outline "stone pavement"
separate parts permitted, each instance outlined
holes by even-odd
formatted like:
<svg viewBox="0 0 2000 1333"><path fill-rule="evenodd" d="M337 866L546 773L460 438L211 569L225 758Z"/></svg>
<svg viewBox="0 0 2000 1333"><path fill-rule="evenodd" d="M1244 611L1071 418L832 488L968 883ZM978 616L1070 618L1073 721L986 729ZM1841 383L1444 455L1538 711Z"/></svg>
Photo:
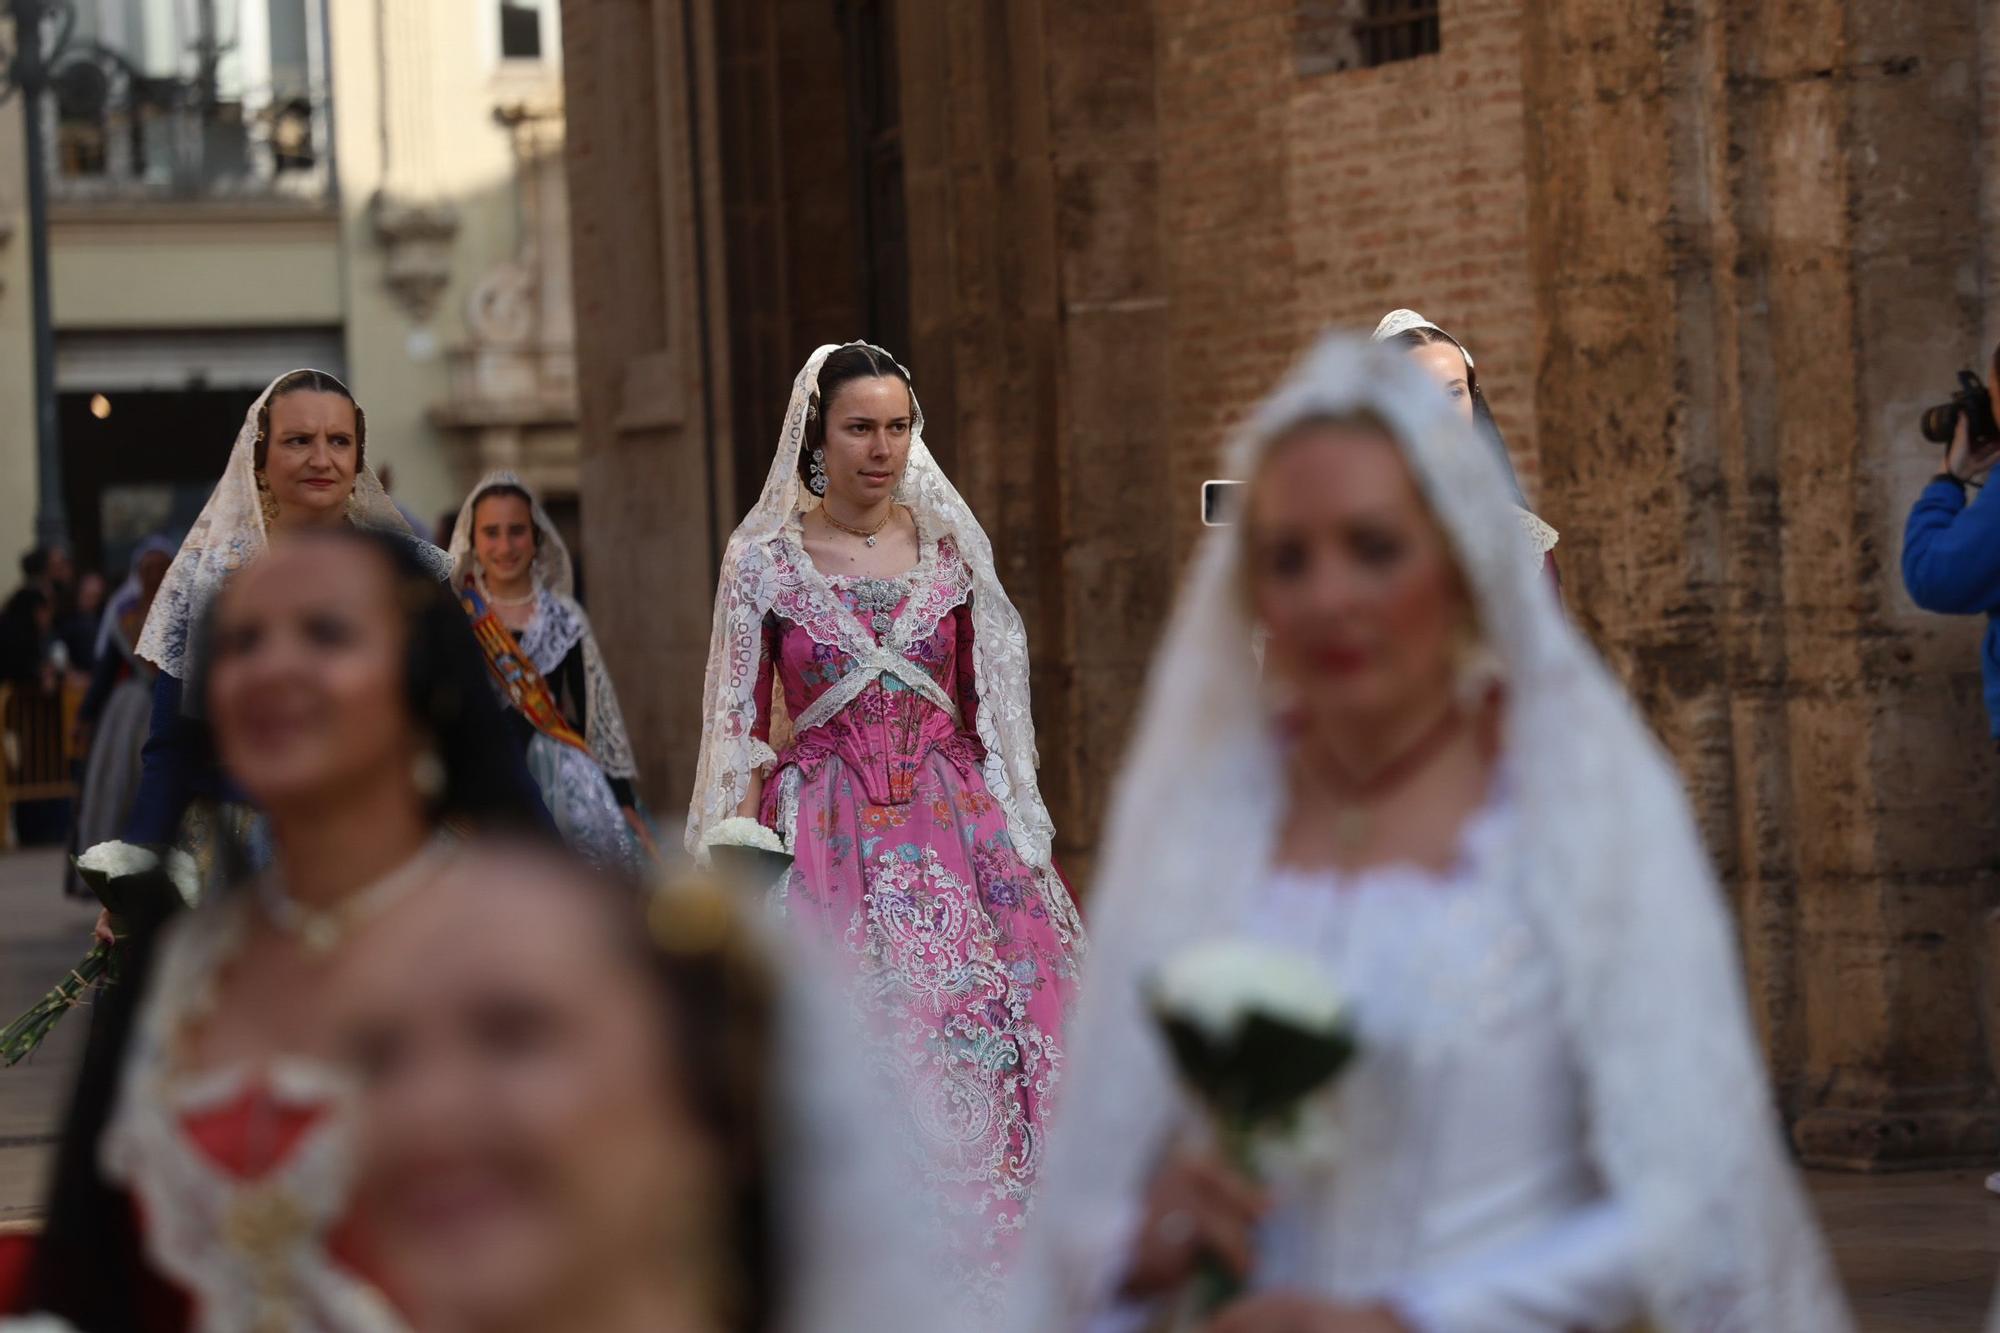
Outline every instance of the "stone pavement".
<svg viewBox="0 0 2000 1333"><path fill-rule="evenodd" d="M1983 1190L1984 1170L1866 1175L1815 1173L1811 1181L1813 1196L1864 1333L1928 1333L1946 1330L1969 1333L1982 1329L2000 1258L2000 1198Z"/></svg>
<svg viewBox="0 0 2000 1333"><path fill-rule="evenodd" d="M1982 1189L1983 1171L1866 1175L1815 1174L1811 1189L1865 1333L1973 1333L1981 1327L2000 1260L2000 1199ZM62 857L55 851L34 850L0 856L0 1023L8 1021L52 985L86 947L93 908L61 899L58 883ZM38 1211L50 1140L84 1035L86 1013L71 1014L33 1061L0 1074L0 1228L31 1219Z"/></svg>

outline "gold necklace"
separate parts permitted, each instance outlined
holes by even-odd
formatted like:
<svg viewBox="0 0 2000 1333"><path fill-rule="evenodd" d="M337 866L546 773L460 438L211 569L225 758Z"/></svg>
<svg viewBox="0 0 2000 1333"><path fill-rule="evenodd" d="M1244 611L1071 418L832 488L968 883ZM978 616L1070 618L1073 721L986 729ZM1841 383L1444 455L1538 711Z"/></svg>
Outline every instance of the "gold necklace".
<svg viewBox="0 0 2000 1333"><path fill-rule="evenodd" d="M1343 803L1334 820L1334 841L1345 852L1353 852L1363 844L1373 830L1367 803L1382 798L1414 776L1456 736L1464 719L1458 708L1449 708L1401 751L1364 778L1357 779L1342 775Z"/></svg>
<svg viewBox="0 0 2000 1333"><path fill-rule="evenodd" d="M837 529L852 535L863 538L866 546L875 547L877 543L877 536L888 524L894 516L895 510L893 505L878 524L872 530L859 528L845 523L833 516L826 505L822 503L819 510L827 522Z"/></svg>

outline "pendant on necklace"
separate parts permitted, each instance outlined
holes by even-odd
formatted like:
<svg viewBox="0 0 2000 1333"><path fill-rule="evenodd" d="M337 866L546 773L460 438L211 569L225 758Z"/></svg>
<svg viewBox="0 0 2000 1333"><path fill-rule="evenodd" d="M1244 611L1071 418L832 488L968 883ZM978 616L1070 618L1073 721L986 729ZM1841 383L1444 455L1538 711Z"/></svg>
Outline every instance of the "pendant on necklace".
<svg viewBox="0 0 2000 1333"><path fill-rule="evenodd" d="M343 933L339 920L329 915L315 915L304 922L299 931L301 942L308 954L322 958L334 951L341 941Z"/></svg>
<svg viewBox="0 0 2000 1333"><path fill-rule="evenodd" d="M865 546L872 548L876 546L876 538L873 534L865 538Z"/></svg>

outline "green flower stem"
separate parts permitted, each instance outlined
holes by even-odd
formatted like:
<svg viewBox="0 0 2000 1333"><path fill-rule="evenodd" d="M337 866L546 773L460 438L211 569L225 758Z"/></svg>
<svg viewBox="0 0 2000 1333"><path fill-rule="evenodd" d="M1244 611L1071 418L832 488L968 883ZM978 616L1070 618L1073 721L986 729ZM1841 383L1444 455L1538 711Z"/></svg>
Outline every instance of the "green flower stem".
<svg viewBox="0 0 2000 1333"><path fill-rule="evenodd" d="M113 970L112 947L100 942L44 997L0 1032L0 1067L12 1067L32 1053L68 1011L83 1001L88 992Z"/></svg>
<svg viewBox="0 0 2000 1333"><path fill-rule="evenodd" d="M1204 1252L1196 1279L1195 1309L1200 1318L1206 1319L1243 1294L1246 1282L1227 1268L1213 1253ZM1254 1162L1257 1126L1245 1119L1216 1115L1214 1123L1219 1148L1226 1163L1247 1179L1262 1184Z"/></svg>

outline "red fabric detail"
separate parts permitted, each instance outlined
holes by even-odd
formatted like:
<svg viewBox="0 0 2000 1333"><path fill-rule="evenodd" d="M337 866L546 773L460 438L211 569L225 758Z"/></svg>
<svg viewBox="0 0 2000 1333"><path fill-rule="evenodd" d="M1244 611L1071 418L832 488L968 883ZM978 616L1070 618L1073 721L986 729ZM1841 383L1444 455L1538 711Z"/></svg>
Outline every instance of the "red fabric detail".
<svg viewBox="0 0 2000 1333"><path fill-rule="evenodd" d="M228 1102L182 1119L185 1134L211 1161L240 1180L255 1179L280 1165L291 1155L306 1132L323 1118L326 1109L319 1106L290 1106L277 1101L264 1085L252 1083Z"/></svg>

